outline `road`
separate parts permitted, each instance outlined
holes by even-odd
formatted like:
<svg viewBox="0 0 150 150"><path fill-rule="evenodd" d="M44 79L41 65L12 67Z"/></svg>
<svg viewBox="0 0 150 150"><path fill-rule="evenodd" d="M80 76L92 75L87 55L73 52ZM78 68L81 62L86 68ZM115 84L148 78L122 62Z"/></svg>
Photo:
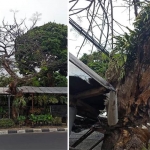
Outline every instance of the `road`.
<svg viewBox="0 0 150 150"><path fill-rule="evenodd" d="M0 135L0 150L67 150L67 133L65 132L51 132L49 133L32 133L18 134L14 134Z"/></svg>

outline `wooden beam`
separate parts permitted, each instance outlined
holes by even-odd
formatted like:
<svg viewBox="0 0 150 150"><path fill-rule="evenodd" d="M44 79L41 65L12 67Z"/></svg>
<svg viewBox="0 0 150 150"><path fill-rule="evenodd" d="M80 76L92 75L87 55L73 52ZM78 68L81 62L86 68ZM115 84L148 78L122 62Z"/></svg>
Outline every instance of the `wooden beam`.
<svg viewBox="0 0 150 150"><path fill-rule="evenodd" d="M73 96L73 99L83 99L96 96L103 94L104 94L107 89L103 87L98 87L100 88L97 88L89 90L83 92Z"/></svg>

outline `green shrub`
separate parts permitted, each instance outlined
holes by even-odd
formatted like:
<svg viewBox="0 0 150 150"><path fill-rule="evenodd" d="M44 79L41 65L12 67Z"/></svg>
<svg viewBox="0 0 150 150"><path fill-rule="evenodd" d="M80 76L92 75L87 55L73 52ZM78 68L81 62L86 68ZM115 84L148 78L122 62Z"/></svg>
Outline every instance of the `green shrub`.
<svg viewBox="0 0 150 150"><path fill-rule="evenodd" d="M46 115L47 119L47 123L50 124L53 122L53 118L51 114L48 114Z"/></svg>
<svg viewBox="0 0 150 150"><path fill-rule="evenodd" d="M42 115L37 115L32 114L30 115L30 119L33 123L37 123L41 124L39 123L45 124L46 123L51 124L52 123L52 119L53 119L52 115L48 114Z"/></svg>
<svg viewBox="0 0 150 150"><path fill-rule="evenodd" d="M36 123L38 121L37 116L37 115L32 114L28 117L31 119L28 119L32 121L32 123Z"/></svg>
<svg viewBox="0 0 150 150"><path fill-rule="evenodd" d="M2 128L13 127L15 124L13 120L12 119L4 118L2 119L0 119L0 127Z"/></svg>
<svg viewBox="0 0 150 150"><path fill-rule="evenodd" d="M52 121L53 125L62 125L62 118L60 117L56 117L54 118L53 119L53 123Z"/></svg>
<svg viewBox="0 0 150 150"><path fill-rule="evenodd" d="M19 125L23 125L25 123L26 117L24 116L19 116L18 118L17 116L17 120L19 124Z"/></svg>

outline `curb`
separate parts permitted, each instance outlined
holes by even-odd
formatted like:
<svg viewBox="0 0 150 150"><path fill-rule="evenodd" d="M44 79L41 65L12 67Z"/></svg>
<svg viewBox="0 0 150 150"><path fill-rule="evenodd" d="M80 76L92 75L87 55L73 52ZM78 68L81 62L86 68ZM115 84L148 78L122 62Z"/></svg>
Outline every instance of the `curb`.
<svg viewBox="0 0 150 150"><path fill-rule="evenodd" d="M48 128L38 129L34 128L36 129L24 129L12 130L14 129L10 130L0 130L0 135L12 134L16 134L31 133L39 133L54 132L67 132L67 128Z"/></svg>

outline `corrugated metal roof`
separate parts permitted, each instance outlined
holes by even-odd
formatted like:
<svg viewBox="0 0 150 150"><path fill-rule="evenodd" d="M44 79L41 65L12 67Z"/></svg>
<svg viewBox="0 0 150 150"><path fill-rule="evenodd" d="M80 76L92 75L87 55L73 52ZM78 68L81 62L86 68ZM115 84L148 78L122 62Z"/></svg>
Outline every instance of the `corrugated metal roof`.
<svg viewBox="0 0 150 150"><path fill-rule="evenodd" d="M7 91L9 90L8 87L0 87L0 94L3 95L9 95L9 93Z"/></svg>
<svg viewBox="0 0 150 150"><path fill-rule="evenodd" d="M76 66L79 68L88 75L96 81L107 89L115 91L114 87L104 79L101 77L86 65L78 59L73 55L70 53L69 54L69 58L70 62L71 62Z"/></svg>
<svg viewBox="0 0 150 150"><path fill-rule="evenodd" d="M67 87L39 87L27 86L23 86L21 87L17 87L20 92L22 90L23 93L46 93L49 94L47 93L54 94L67 94Z"/></svg>
<svg viewBox="0 0 150 150"><path fill-rule="evenodd" d="M39 87L27 86L23 86L21 87L17 87L18 90L23 92L24 93L43 93L47 94L45 93L50 94L67 94L67 87ZM9 89L8 87L0 87L0 95L10 95L9 91L8 93Z"/></svg>

